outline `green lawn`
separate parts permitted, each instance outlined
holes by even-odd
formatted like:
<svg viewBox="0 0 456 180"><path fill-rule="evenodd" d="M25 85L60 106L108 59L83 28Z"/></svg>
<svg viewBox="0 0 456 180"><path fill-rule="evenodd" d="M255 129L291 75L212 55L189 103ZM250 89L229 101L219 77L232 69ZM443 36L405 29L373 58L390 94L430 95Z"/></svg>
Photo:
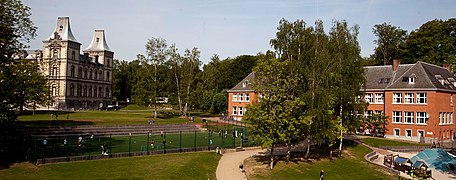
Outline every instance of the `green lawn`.
<svg viewBox="0 0 456 180"><path fill-rule="evenodd" d="M344 152L342 159L336 159L331 162L327 159L319 160L311 163L307 162L301 162L297 163L293 162L287 163L283 161L279 161L276 165L273 170L265 169L258 170L258 171L249 177L249 179L318 179L320 171L324 169L325 175L325 179L389 179L393 180L398 178L397 177L389 174L377 166L371 164L364 160L364 155L372 151L365 146L359 145L352 147L348 147ZM250 165L246 163L246 167Z"/></svg>
<svg viewBox="0 0 456 180"><path fill-rule="evenodd" d="M0 179L10 179L14 180L19 179L96 179L207 179L209 176L211 180L216 178L215 174L220 156L212 152L202 152L200 153L194 153L172 154L137 157L100 160L66 163L50 164L35 166L28 163L22 163L16 164L9 168L0 170Z"/></svg>
<svg viewBox="0 0 456 180"><path fill-rule="evenodd" d="M404 141L381 138L369 137L363 137L365 138L361 138L360 141L373 147L386 146L431 146L428 144L426 144L408 141Z"/></svg>
<svg viewBox="0 0 456 180"><path fill-rule="evenodd" d="M158 120L153 118L152 110L121 110L119 111L86 111L64 112L58 112L58 120L55 120L55 115L53 120L51 120L51 114L55 114L55 112L37 112L34 116L30 113L28 114L19 116L17 123L21 124L30 125L116 125L139 124L147 124L149 119L155 119L155 124L178 124L187 123L189 119L181 118L176 116L165 114L159 114ZM196 118L194 123L201 123L203 120ZM162 112L168 112L167 110Z"/></svg>

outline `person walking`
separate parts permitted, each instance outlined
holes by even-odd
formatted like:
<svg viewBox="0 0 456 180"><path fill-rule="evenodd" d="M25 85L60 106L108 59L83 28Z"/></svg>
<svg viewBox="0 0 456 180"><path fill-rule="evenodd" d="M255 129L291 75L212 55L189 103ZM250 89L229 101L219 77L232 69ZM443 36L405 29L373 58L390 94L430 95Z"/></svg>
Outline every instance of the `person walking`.
<svg viewBox="0 0 456 180"><path fill-rule="evenodd" d="M325 171L321 170L320 175L320 180L324 180L324 172Z"/></svg>

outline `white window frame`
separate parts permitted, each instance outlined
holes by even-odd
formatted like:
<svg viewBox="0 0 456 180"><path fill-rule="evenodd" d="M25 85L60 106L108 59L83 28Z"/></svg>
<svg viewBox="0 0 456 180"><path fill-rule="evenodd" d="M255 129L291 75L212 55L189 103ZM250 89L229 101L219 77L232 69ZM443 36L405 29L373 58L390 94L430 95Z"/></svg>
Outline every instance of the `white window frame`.
<svg viewBox="0 0 456 180"><path fill-rule="evenodd" d="M416 104L427 104L427 93L415 93L417 94L416 97L417 97ZM420 102L422 100L425 102Z"/></svg>
<svg viewBox="0 0 456 180"><path fill-rule="evenodd" d="M239 93L238 101L241 102L245 101L244 100L244 94L243 93Z"/></svg>
<svg viewBox="0 0 456 180"><path fill-rule="evenodd" d="M414 122L414 112L406 112L408 111L404 112L404 123L409 124L413 124ZM409 120L411 121L408 121Z"/></svg>
<svg viewBox="0 0 456 180"><path fill-rule="evenodd" d="M393 131L394 136L396 137L400 137L400 129L398 128L394 128ZM396 132L397 132L397 133L396 134Z"/></svg>
<svg viewBox="0 0 456 180"><path fill-rule="evenodd" d="M238 112L240 113L237 113L241 116L243 116L243 107L238 107L239 111Z"/></svg>
<svg viewBox="0 0 456 180"><path fill-rule="evenodd" d="M384 111L380 110L375 110L374 112L375 114L379 114L383 115L384 113Z"/></svg>
<svg viewBox="0 0 456 180"><path fill-rule="evenodd" d="M371 118L373 115L373 110L367 110L365 113L365 117L367 118Z"/></svg>
<svg viewBox="0 0 456 180"><path fill-rule="evenodd" d="M245 102L250 102L250 97L249 93L246 93L245 98Z"/></svg>
<svg viewBox="0 0 456 180"><path fill-rule="evenodd" d="M232 96L232 100L233 102L237 102L238 97L237 99L237 93L233 93Z"/></svg>
<svg viewBox="0 0 456 180"><path fill-rule="evenodd" d="M427 114L426 112L416 112L416 124L426 124ZM424 122L421 122L422 121Z"/></svg>
<svg viewBox="0 0 456 180"><path fill-rule="evenodd" d="M375 93L375 103L379 104L383 104L384 102L384 97L382 93Z"/></svg>
<svg viewBox="0 0 456 180"><path fill-rule="evenodd" d="M402 104L402 93L393 93L393 104Z"/></svg>
<svg viewBox="0 0 456 180"><path fill-rule="evenodd" d="M413 104L414 102L414 93L405 93L404 98L404 104Z"/></svg>
<svg viewBox="0 0 456 180"><path fill-rule="evenodd" d="M373 98L373 94L371 93L366 93L364 97L365 102L370 103L374 103Z"/></svg>
<svg viewBox="0 0 456 180"><path fill-rule="evenodd" d="M392 114L393 112L392 117L392 123L402 123L402 111L393 111ZM397 119L401 120L398 122Z"/></svg>
<svg viewBox="0 0 456 180"><path fill-rule="evenodd" d="M411 77L409 77L409 79L408 83L410 84L414 84L415 80L415 77L413 76Z"/></svg>
<svg viewBox="0 0 456 180"><path fill-rule="evenodd" d="M413 132L412 129L405 129L405 136L411 138L413 136ZM407 133L410 132L410 135Z"/></svg>
<svg viewBox="0 0 456 180"><path fill-rule="evenodd" d="M232 115L237 115L237 108L238 107L234 106L232 108L233 112L232 110Z"/></svg>
<svg viewBox="0 0 456 180"><path fill-rule="evenodd" d="M443 112L439 112L439 125L442 125L444 122L444 113Z"/></svg>

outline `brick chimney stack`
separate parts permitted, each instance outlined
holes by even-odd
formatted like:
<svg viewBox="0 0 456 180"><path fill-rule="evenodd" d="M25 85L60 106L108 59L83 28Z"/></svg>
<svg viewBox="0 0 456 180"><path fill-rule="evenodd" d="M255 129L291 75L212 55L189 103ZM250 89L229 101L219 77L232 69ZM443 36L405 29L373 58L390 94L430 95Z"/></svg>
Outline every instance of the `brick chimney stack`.
<svg viewBox="0 0 456 180"><path fill-rule="evenodd" d="M400 64L400 60L398 59L394 59L393 62L393 70L394 72L397 71L398 68Z"/></svg>
<svg viewBox="0 0 456 180"><path fill-rule="evenodd" d="M452 72L451 67L451 65L447 63L446 63L441 66L445 68L450 72Z"/></svg>

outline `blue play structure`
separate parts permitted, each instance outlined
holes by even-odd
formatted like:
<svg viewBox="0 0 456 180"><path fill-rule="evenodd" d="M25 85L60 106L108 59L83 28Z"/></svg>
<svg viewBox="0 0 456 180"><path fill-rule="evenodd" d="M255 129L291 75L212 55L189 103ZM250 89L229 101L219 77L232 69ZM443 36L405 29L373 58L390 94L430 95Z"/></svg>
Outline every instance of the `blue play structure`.
<svg viewBox="0 0 456 180"><path fill-rule="evenodd" d="M456 164L456 157L452 156L442 149L436 148L432 148L434 149L427 149L419 153L411 158L412 163L413 162L422 161L426 163L430 168L433 168L443 172L449 172L455 174L456 174L456 168L455 170Z"/></svg>

